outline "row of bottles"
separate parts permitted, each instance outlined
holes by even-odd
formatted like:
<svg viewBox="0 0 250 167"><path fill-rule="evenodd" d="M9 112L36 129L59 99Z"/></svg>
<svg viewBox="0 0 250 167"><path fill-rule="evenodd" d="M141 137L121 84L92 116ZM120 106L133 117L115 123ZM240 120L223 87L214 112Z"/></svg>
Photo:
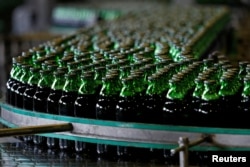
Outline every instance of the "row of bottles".
<svg viewBox="0 0 250 167"><path fill-rule="evenodd" d="M239 66L233 66L228 60L217 55L220 60L206 59L200 61L192 59L176 63L171 61L167 61L163 63L149 63L138 68L131 67L126 65L118 68L107 70L103 66L99 66L93 71L88 71L73 68L69 72L67 68L52 65L47 69L36 68L30 65L19 62L14 62L11 74L13 77L7 83L7 94L6 99L8 103L16 107L39 112L76 117L129 122L135 122L163 124L209 126L208 121L198 120L201 122L191 121L195 118L200 118L215 113L220 114L234 114L238 112L244 113L248 113L248 82L250 74L249 69L250 65L247 61L239 62Z"/></svg>
<svg viewBox="0 0 250 167"><path fill-rule="evenodd" d="M213 99L206 95L213 85L222 86L220 79L227 71L233 71L230 76L237 76L239 87L243 87L243 82L247 77L245 70L241 73L232 67L224 67L227 63L219 56L215 57L221 60L204 59L200 61L198 60L214 39L227 23L229 16L228 10L224 8L186 8L176 15L177 7L166 10L146 11L140 13L132 12L112 22L102 23L90 28L78 30L75 34L63 36L28 50L20 56L13 58L13 65L7 85L6 102L16 107L37 112L83 118L130 122L135 122L159 124L184 125L211 126L195 120L197 114L202 119L211 114L202 114L201 109L206 108L205 102L210 103ZM45 146L50 149L71 150L78 152L86 151L94 152L102 156L115 156L124 157L139 156L141 151L151 154L167 157L166 150L143 149L119 146L112 146L104 144L94 144L77 141L38 136L24 136L24 141ZM201 94L194 93L199 86L205 87ZM218 94L218 98L223 98L222 94ZM193 106L197 107L196 111Z"/></svg>
<svg viewBox="0 0 250 167"><path fill-rule="evenodd" d="M28 84L14 80L8 82L10 89L10 97L14 97L15 101L14 106L34 111L74 117L129 122L134 122L175 125L238 128L248 128L245 120L249 115L249 100L250 66L248 61L239 62L238 66L234 66L228 61L226 57L219 55L213 55L214 57L200 61L192 59L176 63L172 62L159 67L153 64L148 64L142 67L143 71L130 69L128 73L121 75L117 69L110 70L102 78L101 82L95 79L95 72L91 71L80 72L79 69L73 69L69 72L65 73L66 68L59 68L53 71L50 69L39 69L25 64L17 65L17 69L21 71L21 81L27 81ZM84 142L75 141L75 147L76 151L83 151L88 144L91 148L96 147L97 154L102 155L109 154L106 150L112 150L121 156L128 156L130 148L119 146L110 146L103 144L92 145ZM59 147L62 150L72 149L72 141L61 139L47 138L39 136L25 136L24 139L27 142L31 140L38 145L45 142L46 147L51 148ZM231 124L236 119L241 119L242 123ZM31 83L38 78L38 85ZM30 77L25 76L30 72ZM14 98L9 98L10 102Z"/></svg>

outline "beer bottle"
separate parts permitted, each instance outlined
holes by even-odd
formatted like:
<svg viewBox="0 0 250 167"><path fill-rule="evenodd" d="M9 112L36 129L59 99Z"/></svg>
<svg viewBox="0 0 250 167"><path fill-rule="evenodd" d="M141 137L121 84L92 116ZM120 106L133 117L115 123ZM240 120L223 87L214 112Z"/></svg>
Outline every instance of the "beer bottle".
<svg viewBox="0 0 250 167"><path fill-rule="evenodd" d="M181 75L174 75L170 81L169 79L169 89L166 96L166 100L164 106L163 105L164 122L165 124L176 125L187 125L191 123L189 119L188 120L189 105L186 98L187 91L185 83L182 82L183 78L183 76Z"/></svg>
<svg viewBox="0 0 250 167"><path fill-rule="evenodd" d="M236 95L236 91L234 87L233 79L233 75L229 73L226 74L225 74L221 77L220 81L221 87L220 85L219 95L221 96L221 100L223 108L222 107L223 111L224 112L228 113L232 113L236 111L235 103L237 102Z"/></svg>
<svg viewBox="0 0 250 167"><path fill-rule="evenodd" d="M98 86L95 82L94 77L94 73L88 72L81 75L81 85L78 91L78 95L76 100L74 104L74 116L78 117L87 118L95 118L95 110L97 90L97 86Z"/></svg>
<svg viewBox="0 0 250 167"><path fill-rule="evenodd" d="M115 117L116 110L116 106L119 95L121 89L121 85L119 79L119 75L115 73L111 73L113 74L108 74L104 77L102 79L103 86L102 86L96 105L96 117L97 119L112 120L116 120L116 115Z"/></svg>
<svg viewBox="0 0 250 167"><path fill-rule="evenodd" d="M101 67L94 67L94 76L95 84L97 85L96 92L97 94L97 92L99 93L102 87L102 78L105 77L106 73L106 68L103 66L99 66Z"/></svg>
<svg viewBox="0 0 250 167"><path fill-rule="evenodd" d="M41 70L39 71L40 75L40 79L41 78L38 82L37 88L35 93L33 97L33 111L37 112L41 112L45 113L47 109L47 98L49 95L52 83L52 77L51 79L52 72L53 71L49 69L47 70ZM44 145L45 145L46 139L45 137L39 136L33 136L33 143L39 146Z"/></svg>
<svg viewBox="0 0 250 167"><path fill-rule="evenodd" d="M59 67L67 67L67 63L73 61L74 57L73 55L69 54L67 54L67 55L58 60L58 63Z"/></svg>
<svg viewBox="0 0 250 167"><path fill-rule="evenodd" d="M39 71L40 75L40 79L39 79L36 92L33 97L33 111L40 112L46 112L47 110L47 98L49 95L52 83L52 71L48 69L49 70L41 70Z"/></svg>
<svg viewBox="0 0 250 167"><path fill-rule="evenodd" d="M22 68L22 75L20 79L20 83L21 82L17 89L16 88L15 95L16 95L15 100L15 106L21 108L23 108L23 96L25 89L26 89L28 80L30 76L30 70L29 70L31 66L32 65L23 65Z"/></svg>
<svg viewBox="0 0 250 167"><path fill-rule="evenodd" d="M96 109L96 119L108 120L112 120L115 121L116 119L116 105L118 102L119 93L121 89L121 85L119 80L119 76L117 73L113 73L109 74L109 73L102 79L103 85L99 94L97 98ZM98 156L103 157L111 157L115 155L115 150L117 149L113 146L109 146L104 144L97 144L97 152Z"/></svg>
<svg viewBox="0 0 250 167"><path fill-rule="evenodd" d="M64 77L66 81L65 81L62 92L62 95L59 100L59 107L58 111L59 115L72 116L74 116L74 103L77 97L77 92L79 88L79 82L77 74L73 72L70 72L66 74L65 73Z"/></svg>
<svg viewBox="0 0 250 167"><path fill-rule="evenodd" d="M74 116L74 104L77 97L77 92L79 88L79 82L77 74L73 72L71 72L64 75L66 81L65 81L62 92L62 95L59 100L59 107L58 109L59 115L70 116ZM63 151L68 151L72 149L73 145L72 141L64 139L59 139L59 146L62 152Z"/></svg>
<svg viewBox="0 0 250 167"><path fill-rule="evenodd" d="M250 112L250 76L249 74L244 77L244 85L239 105L239 111L238 115L242 115L241 116L241 118L239 118L244 120L249 118ZM241 127L243 128L247 128L250 126L245 124L247 123L244 121L243 121L245 125Z"/></svg>
<svg viewBox="0 0 250 167"><path fill-rule="evenodd" d="M130 75L129 77L122 79L122 83L123 87L122 86L121 92L119 96L119 100L116 106L116 119L117 121L134 122L139 121L137 115L136 106L139 104L136 104L136 90L134 82L135 82L135 78L134 77Z"/></svg>
<svg viewBox="0 0 250 167"><path fill-rule="evenodd" d="M94 79L94 73L92 72L87 72L81 75L81 85L78 91L78 95L76 101L75 99L74 108L74 116L82 118L88 118L95 119L96 117L95 108L96 110L97 93L97 89L98 85L96 83ZM92 153L94 144L86 143L78 141L75 141L75 151L78 153L82 153L80 152L87 151L88 153Z"/></svg>
<svg viewBox="0 0 250 167"><path fill-rule="evenodd" d="M6 102L9 104L11 104L11 88L16 81L17 83L17 80L15 78L16 72L17 74L19 70L18 69L18 58L16 57L15 56L12 60L12 67L10 72L10 76L6 84Z"/></svg>
<svg viewBox="0 0 250 167"><path fill-rule="evenodd" d="M194 120L196 118L197 118L195 122L196 125L194 126L199 126L203 124L202 120L198 119L203 117L202 112L200 112L200 107L202 96L203 93L205 88L204 87L204 81L206 80L206 76L204 75L199 75L195 80L195 85L194 89L192 93L191 102L191 106L190 110L192 111Z"/></svg>
<svg viewBox="0 0 250 167"><path fill-rule="evenodd" d="M16 67L16 71L13 76L14 80L15 79L12 84L10 88L10 104L14 106L15 106L16 100L16 91L21 84L21 80L20 79L23 74L22 66L26 64L21 63L23 62L18 62Z"/></svg>
<svg viewBox="0 0 250 167"><path fill-rule="evenodd" d="M225 115L222 114L221 105L224 105L222 104L221 103L219 93L220 85L214 80L205 80L204 83L204 90L202 94L200 105L200 110L199 110L203 115L203 116L199 118L202 123L200 126L214 127L222 127L225 125L221 125L221 120L224 120Z"/></svg>
<svg viewBox="0 0 250 167"><path fill-rule="evenodd" d="M58 111L59 105L59 99L61 98L62 94L63 86L65 81L64 78L65 70L61 69L62 70L58 69L57 71L53 72L53 75L54 79L52 84L50 93L47 99L47 113L52 114L59 115L59 109ZM48 148L51 149L56 149L58 146L59 140L56 138L47 137L47 141L46 143Z"/></svg>
<svg viewBox="0 0 250 167"><path fill-rule="evenodd" d="M46 112L51 114L55 114L58 115L59 113L58 109L59 105L58 103L60 98L61 98L62 94L62 92L65 80L64 78L65 70L58 70L53 72L53 76L54 80L53 80L51 88L50 93L47 99L47 103Z"/></svg>
<svg viewBox="0 0 250 167"><path fill-rule="evenodd" d="M151 120L154 118L147 118L146 108L146 104L145 98L146 88L143 82L143 77L139 76L138 73L133 73L132 71L132 74L126 78L122 78L122 84L123 86L120 92L119 99L119 100L116 106L116 119L117 121L128 122L144 122L149 121L147 122L158 121L156 120ZM149 157L150 153L150 149L127 147L118 146L117 149L117 153L118 157L122 159L126 159L136 157L140 159L146 160ZM140 152L144 152L143 156L138 155ZM153 117L157 117L157 113L153 113ZM152 110L151 113L153 112Z"/></svg>
<svg viewBox="0 0 250 167"><path fill-rule="evenodd" d="M31 71L31 75L29 79L28 80L28 85L23 95L23 108L27 110L33 110L33 97L36 92L37 86L39 79L39 72L40 68L31 67L30 70Z"/></svg>
<svg viewBox="0 0 250 167"><path fill-rule="evenodd" d="M136 108L136 94L134 82L134 77L133 77L130 75L129 77L125 78L122 79L122 84L123 86L121 92L119 96L119 100L116 107L116 119L117 121L130 122L136 122L137 113ZM119 157L120 157L124 159L130 158L129 157L131 153L131 148L118 146L117 149L118 158Z"/></svg>
<svg viewBox="0 0 250 167"><path fill-rule="evenodd" d="M143 119L145 123L152 123L161 124L163 123L162 116L162 108L164 103L166 91L168 91L164 89L162 78L164 77L159 74L155 74L148 77L148 87L146 92L145 99L146 110L144 114L145 116Z"/></svg>
<svg viewBox="0 0 250 167"><path fill-rule="evenodd" d="M239 78L243 81L244 78L247 73L247 72L246 68L249 63L248 61L241 61L238 63L239 67Z"/></svg>

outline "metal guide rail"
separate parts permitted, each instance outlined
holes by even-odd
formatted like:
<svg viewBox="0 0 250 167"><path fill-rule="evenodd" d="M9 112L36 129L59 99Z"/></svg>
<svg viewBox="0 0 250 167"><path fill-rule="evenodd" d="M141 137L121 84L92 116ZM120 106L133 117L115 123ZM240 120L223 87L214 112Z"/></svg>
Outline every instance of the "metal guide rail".
<svg viewBox="0 0 250 167"><path fill-rule="evenodd" d="M184 167L188 166L187 156L188 158L188 150L205 151L250 151L250 129L217 128L203 127L180 126L162 125L138 123L129 123L123 122L88 119L65 116L55 115L30 111L13 107L4 103L1 103L1 113L0 122L8 127L13 128L34 126L59 125L63 125L70 123L71 128L67 131L63 131L50 133L41 132L33 133L41 136L73 140L94 143L99 143L111 145L115 145L146 148L169 149L174 154L179 152L180 158L180 166Z"/></svg>
<svg viewBox="0 0 250 167"><path fill-rule="evenodd" d="M151 148L161 148L172 149L178 146L178 141L180 137L185 137L192 141L207 135L211 136L211 139L209 143L204 143L190 149L203 151L212 150L250 150L250 129L217 128L202 127L180 126L162 125L138 123L129 123L123 122L88 119L65 116L55 115L44 113L40 113L21 109L2 103L1 106L1 115L0 122L5 125L12 128L19 127L56 124L71 123L73 127L72 131L53 133L49 133L39 134L39 135L51 137L60 138L71 140L76 140L95 143L100 143L114 145L129 146Z"/></svg>

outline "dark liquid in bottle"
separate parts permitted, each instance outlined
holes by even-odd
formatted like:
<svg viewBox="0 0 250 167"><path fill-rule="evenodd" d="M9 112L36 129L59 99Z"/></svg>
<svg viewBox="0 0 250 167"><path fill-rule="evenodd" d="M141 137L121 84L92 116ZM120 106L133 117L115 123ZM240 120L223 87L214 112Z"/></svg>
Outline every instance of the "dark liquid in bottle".
<svg viewBox="0 0 250 167"><path fill-rule="evenodd" d="M97 119L110 120L116 120L116 105L118 100L118 96L99 96L98 100L96 104L96 117Z"/></svg>
<svg viewBox="0 0 250 167"><path fill-rule="evenodd" d="M33 110L39 112L46 112L47 97L48 97L50 90L49 88L44 88L38 87L36 92L33 97ZM45 146L47 144L45 143L47 139L45 137L41 136L35 136L37 135L33 136L33 143L37 145L41 145Z"/></svg>
<svg viewBox="0 0 250 167"><path fill-rule="evenodd" d="M200 106L201 102L201 98L194 97L190 97L190 98L189 102L190 106L189 112L191 113L190 116L190 125L195 126L203 126L204 122L203 123L204 119L204 113L201 112Z"/></svg>
<svg viewBox="0 0 250 167"><path fill-rule="evenodd" d="M143 117L142 121L146 123L150 123L161 124L163 123L163 117L162 108L164 103L164 99L163 96L159 95L146 95L145 98L144 105L146 108L145 107L145 112L143 113Z"/></svg>
<svg viewBox="0 0 250 167"><path fill-rule="evenodd" d="M11 88L13 85L14 83L15 85L16 80L12 78L9 78L9 79L6 84L6 102L9 104L11 104Z"/></svg>
<svg viewBox="0 0 250 167"><path fill-rule="evenodd" d="M136 98L133 96L129 97L119 97L119 100L116 107L116 119L117 121L128 122L136 122L137 118L136 109ZM131 158L133 153L133 148L131 147L117 146L117 156L122 159L126 160Z"/></svg>
<svg viewBox="0 0 250 167"><path fill-rule="evenodd" d="M108 120L116 120L116 106L118 98L117 96L102 96L100 95L97 101L96 106L96 117L97 119ZM112 146L103 144L97 144L96 148L97 156L102 157L108 157L116 155L116 146Z"/></svg>
<svg viewBox="0 0 250 167"><path fill-rule="evenodd" d="M220 124L224 127L239 128L239 124L234 124L233 126L232 122L233 122L241 115L238 113L238 109L237 104L239 104L240 98L236 95L233 95L229 96L221 96L223 97L219 100L220 102L220 109L221 107L220 118L218 119L223 119L223 115L227 117L228 118L224 121L224 125Z"/></svg>
<svg viewBox="0 0 250 167"><path fill-rule="evenodd" d="M163 107L163 114L164 124L175 125L190 125L190 121L191 122L188 116L189 112L188 103L184 100L175 100L167 99Z"/></svg>
<svg viewBox="0 0 250 167"><path fill-rule="evenodd" d="M45 88L37 87L37 90L34 96L33 97L33 110L39 112L46 112L47 110L47 97L48 97L50 92L50 88Z"/></svg>
<svg viewBox="0 0 250 167"><path fill-rule="evenodd" d="M74 103L77 97L77 92L63 92L61 97L59 101L59 107L58 111L59 115L70 116L74 116ZM68 140L64 139L59 139L59 146L62 151L68 151L73 149L74 145L73 141Z"/></svg>
<svg viewBox="0 0 250 167"><path fill-rule="evenodd" d="M199 120L200 118L201 126L214 127L225 127L225 123L227 122L224 117L226 116L224 115L220 108L219 100L211 100L209 101L201 100L200 106L200 110L198 111L203 115L199 118Z"/></svg>
<svg viewBox="0 0 250 167"><path fill-rule="evenodd" d="M23 94L23 108L27 110L33 110L33 99L34 95L36 92L37 86L33 85L29 85L29 87L28 85L24 93Z"/></svg>
<svg viewBox="0 0 250 167"><path fill-rule="evenodd" d="M72 116L74 116L74 104L77 97L77 92L63 92L63 93L59 101L59 115Z"/></svg>
<svg viewBox="0 0 250 167"><path fill-rule="evenodd" d="M119 97L119 99L118 103L116 107L116 120L119 121L130 122L134 122L141 121L137 119L138 114L137 112L139 111L137 107L138 105L136 101L136 97L134 96L130 96L132 97Z"/></svg>
<svg viewBox="0 0 250 167"><path fill-rule="evenodd" d="M94 94L86 94L84 95L78 95L77 99L75 100L74 107L74 115L75 117L84 118L88 118L95 119L96 117L95 113L96 101L96 95ZM80 141L75 141L75 151L78 153L83 153L81 152L90 153L92 156L95 149L96 144L82 142Z"/></svg>
<svg viewBox="0 0 250 167"><path fill-rule="evenodd" d="M60 90L51 90L51 92L48 97L47 100L47 113L53 114L57 114L58 115L59 113L59 109L58 111L59 105L59 101L62 96L62 91Z"/></svg>
<svg viewBox="0 0 250 167"><path fill-rule="evenodd" d="M87 118L93 118L93 119L97 116L95 115L96 101L96 95L92 94L88 94L90 95L78 95L78 96L75 102L74 107L74 114L76 117Z"/></svg>
<svg viewBox="0 0 250 167"><path fill-rule="evenodd" d="M117 121L128 122L145 122L144 118L146 118L144 103L141 96L137 95L139 96L121 97L119 97L119 99L118 103L116 107L116 119ZM117 153L118 157L125 160L130 159L139 158L140 160L144 158L150 154L150 149L143 148L127 147L121 146L117 146ZM143 153L144 157L140 157L141 153Z"/></svg>
<svg viewBox="0 0 250 167"><path fill-rule="evenodd" d="M27 84L23 83L21 84L20 84L16 91L15 106L19 108L23 108L23 96L25 91L27 87Z"/></svg>
<svg viewBox="0 0 250 167"><path fill-rule="evenodd" d="M14 81L14 82L10 90L10 104L14 106L15 106L16 100L16 91L21 84L21 82L19 81Z"/></svg>

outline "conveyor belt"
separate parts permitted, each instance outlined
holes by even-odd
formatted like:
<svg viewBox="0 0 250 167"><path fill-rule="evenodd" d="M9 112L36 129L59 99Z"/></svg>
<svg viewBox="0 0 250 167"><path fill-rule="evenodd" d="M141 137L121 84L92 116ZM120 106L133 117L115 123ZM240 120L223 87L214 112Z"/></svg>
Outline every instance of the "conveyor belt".
<svg viewBox="0 0 250 167"><path fill-rule="evenodd" d="M135 123L128 123L122 122L87 119L64 116L57 116L45 113L41 113L29 111L12 107L11 105L2 104L1 119L1 123L9 127L15 127L30 126L52 124L71 122L73 126L73 130L70 132L66 132L43 134L38 134L43 136L88 142L93 143L100 143L112 145L131 146L135 147L152 148L172 149L178 146L178 141L179 137L187 137L191 141L201 137L202 135L207 134L212 135L213 143L205 143L190 149L203 151L212 150L250 150L250 130L248 129L219 128L199 127L180 126L162 125Z"/></svg>

